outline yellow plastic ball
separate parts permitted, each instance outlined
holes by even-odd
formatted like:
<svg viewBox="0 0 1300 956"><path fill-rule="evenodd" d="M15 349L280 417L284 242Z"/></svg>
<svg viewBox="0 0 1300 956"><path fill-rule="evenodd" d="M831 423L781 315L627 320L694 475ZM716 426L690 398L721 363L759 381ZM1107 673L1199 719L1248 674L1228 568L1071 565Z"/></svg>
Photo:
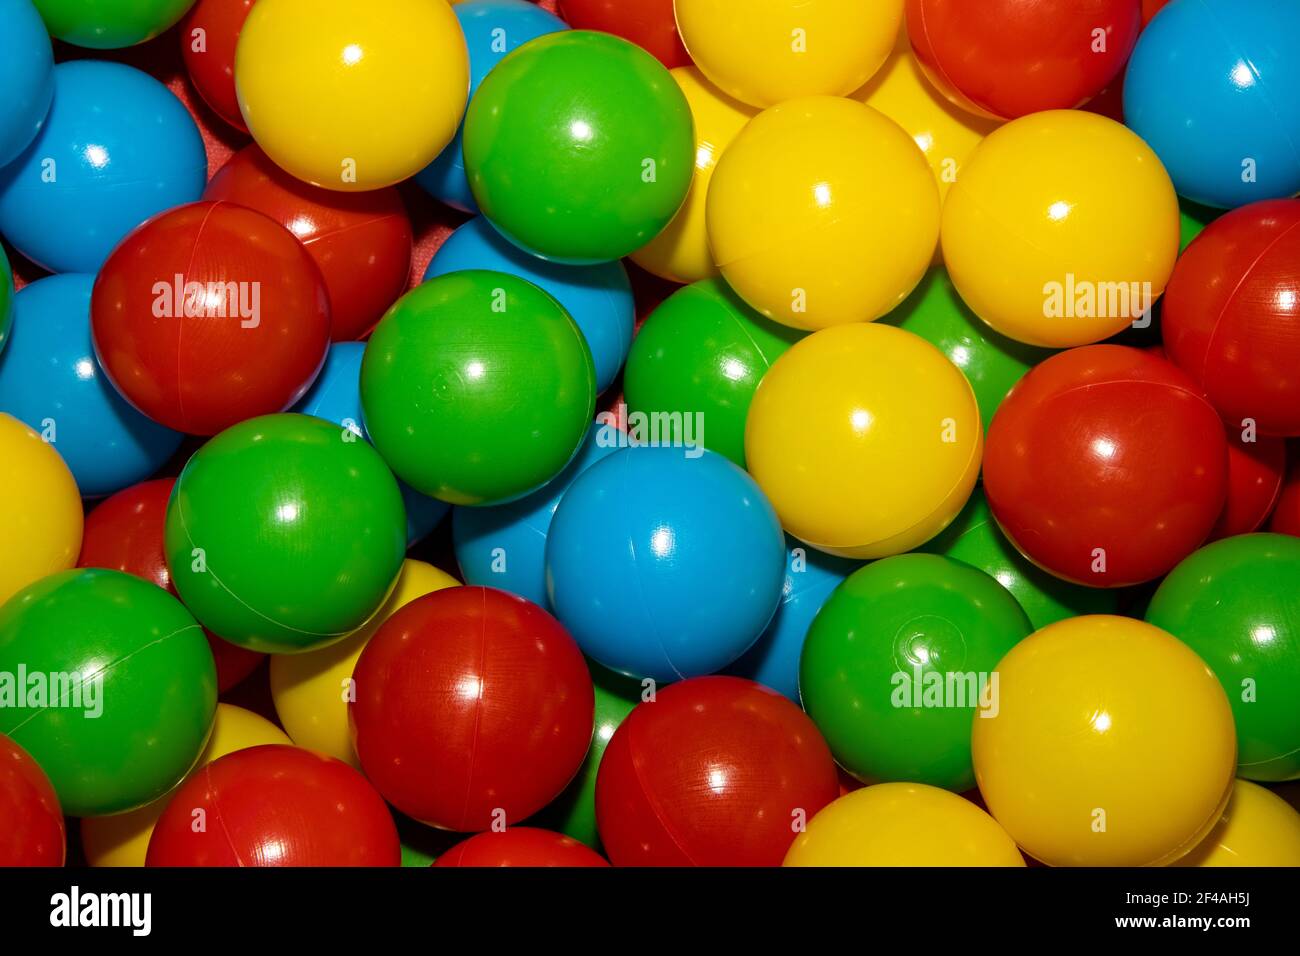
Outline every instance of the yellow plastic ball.
<svg viewBox="0 0 1300 956"><path fill-rule="evenodd" d="M0 412L0 510L0 603L7 601L14 593L44 576L73 567L80 552L84 519L82 503L74 478L58 452L27 425L9 415Z"/></svg>
<svg viewBox="0 0 1300 956"><path fill-rule="evenodd" d="M348 703L351 679L357 660L375 632L396 611L417 598L442 588L458 586L460 582L448 574L425 562L407 558L387 602L368 623L340 642L305 654L273 655L270 664L270 684L277 715L295 744L345 761L360 769L348 729Z"/></svg>
<svg viewBox="0 0 1300 956"><path fill-rule="evenodd" d="M972 747L977 782L990 812L1028 854L1050 865L1165 866L1192 850L1218 822L1230 795L1236 763L1235 729L1228 698L1207 665L1187 646L1163 630L1136 619L1104 615L1075 617L1047 626L1016 645L997 666L998 683L990 716L974 719Z"/></svg>
<svg viewBox="0 0 1300 956"><path fill-rule="evenodd" d="M144 867L149 841L154 828L170 798L168 793L147 805L131 812L107 817L85 818L81 819L81 834L87 860L90 865L102 867ZM196 770L229 753L266 744L291 744L289 737L271 722L250 710L219 702L208 743L194 766Z"/></svg>
<svg viewBox="0 0 1300 956"><path fill-rule="evenodd" d="M985 812L969 801L946 790L915 783L885 783L856 790L835 800L816 814L792 845L785 858L783 866L829 867L908 866L968 867L976 866L1023 867L1026 863L1011 837Z"/></svg>
<svg viewBox="0 0 1300 956"><path fill-rule="evenodd" d="M763 108L794 98L815 95L845 96L865 83L886 59L902 24L904 0L761 0L675 0L677 30L693 60L713 83L741 101Z"/></svg>
<svg viewBox="0 0 1300 956"><path fill-rule="evenodd" d="M374 190L403 180L422 170L452 140L465 110L469 87L468 54L458 20L445 0L271 0L258 0L240 32L235 61L235 81L241 113L253 138L273 161L295 177L325 188L344 191Z"/></svg>
<svg viewBox="0 0 1300 956"><path fill-rule="evenodd" d="M912 550L934 536L956 516L973 490L980 466L983 437L976 398L966 378L938 349L912 333L887 325L855 324L819 331L801 340L777 359L759 384L746 421L745 450L749 470L775 508L787 532L828 553L857 558L879 558Z"/></svg>
<svg viewBox="0 0 1300 956"><path fill-rule="evenodd" d="M822 96L789 101L755 116L725 151L713 175L706 200L706 224L714 259L728 283L748 303L769 318L792 327L811 330L877 318L893 309L913 290L931 262L938 237L940 206L939 192L926 158L909 135L893 120L853 99Z"/></svg>
<svg viewBox="0 0 1300 956"><path fill-rule="evenodd" d="M1156 154L1133 132L1107 117L1074 109L1040 112L1009 122L989 135L973 150L942 209L942 254L956 288L973 311L998 332L1030 345L1063 348L1093 343L1114 335L1142 316L1164 290L1173 269L1180 245L1180 211L1172 182Z"/></svg>
<svg viewBox="0 0 1300 956"><path fill-rule="evenodd" d="M1239 778L1234 784L1231 797L1221 819L1208 836L1194 849L1175 864L1190 867L1300 867L1300 814L1279 796L1264 787Z"/></svg>
<svg viewBox="0 0 1300 956"><path fill-rule="evenodd" d="M705 217L706 197L714 169L723 152L757 111L724 93L712 84L695 67L679 67L670 72L689 103L693 117L696 142L695 165L692 182L686 199L677 214L657 237L629 257L647 271L671 281L687 284L716 276L718 272L709 247Z"/></svg>

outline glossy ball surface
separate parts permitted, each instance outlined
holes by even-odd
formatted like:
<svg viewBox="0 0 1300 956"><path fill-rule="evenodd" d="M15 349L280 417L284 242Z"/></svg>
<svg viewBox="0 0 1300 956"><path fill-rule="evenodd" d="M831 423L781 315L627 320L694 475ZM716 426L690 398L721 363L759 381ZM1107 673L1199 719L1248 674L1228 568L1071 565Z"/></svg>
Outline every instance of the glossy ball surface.
<svg viewBox="0 0 1300 956"><path fill-rule="evenodd" d="M1274 792L1245 780L1234 780L1232 795L1218 824L1197 847L1177 862L1177 866L1212 867L1293 867L1300 866L1300 813Z"/></svg>
<svg viewBox="0 0 1300 956"><path fill-rule="evenodd" d="M1210 541L1253 532L1260 529L1274 509L1281 495L1286 469L1286 443L1282 438L1254 435L1250 441L1243 440L1244 430L1228 428L1228 490L1225 505L1210 536Z"/></svg>
<svg viewBox="0 0 1300 956"><path fill-rule="evenodd" d="M0 40L0 88L6 92L7 106L0 120L0 168L11 162L32 142L44 121L52 100L54 88L52 51L49 35L38 11L29 0L0 0L0 20L7 26Z"/></svg>
<svg viewBox="0 0 1300 956"><path fill-rule="evenodd" d="M557 833L532 827L510 827L503 831L486 831L459 843L437 858L434 867L608 867L609 863L597 853L573 838Z"/></svg>
<svg viewBox="0 0 1300 956"><path fill-rule="evenodd" d="M247 132L240 111L235 87L234 66L238 38L255 0L197 0L178 31L182 56L186 70L194 87L208 107L223 120L236 129Z"/></svg>
<svg viewBox="0 0 1300 956"><path fill-rule="evenodd" d="M194 0L81 0L32 0L44 20L51 36L72 44L93 49L113 49L135 45L158 35L180 20Z"/></svg>
<svg viewBox="0 0 1300 956"><path fill-rule="evenodd" d="M65 824L57 795L46 774L29 754L9 737L0 733L0 814L6 823L0 831L0 867L63 866L66 855L66 837Z"/></svg>
<svg viewBox="0 0 1300 956"><path fill-rule="evenodd" d="M558 10L564 21L576 29L601 31L623 37L648 51L670 69L691 65L691 60L682 43L676 25L673 0L613 0L558 0Z"/></svg>

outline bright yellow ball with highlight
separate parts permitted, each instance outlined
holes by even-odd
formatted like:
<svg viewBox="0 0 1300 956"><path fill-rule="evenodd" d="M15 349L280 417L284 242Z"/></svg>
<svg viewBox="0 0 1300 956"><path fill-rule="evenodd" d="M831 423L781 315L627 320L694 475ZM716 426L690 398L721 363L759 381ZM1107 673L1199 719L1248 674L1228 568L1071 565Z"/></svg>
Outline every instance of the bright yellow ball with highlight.
<svg viewBox="0 0 1300 956"><path fill-rule="evenodd" d="M1093 343L1112 336L1139 318L1165 289L1180 246L1180 211L1172 182L1156 154L1133 132L1106 117L1076 109L1039 112L1007 123L986 137L969 157L945 201L942 225L942 255L956 288L973 311L999 333L1031 345L1062 348Z"/></svg>
<svg viewBox="0 0 1300 956"><path fill-rule="evenodd" d="M469 87L468 54L458 20L445 0L260 0L252 8L238 38L234 72L240 111L253 138L275 163L299 179L329 189L345 191L372 190L393 184L420 172L452 140L465 110Z"/></svg>
<svg viewBox="0 0 1300 956"><path fill-rule="evenodd" d="M940 209L939 190L926 159L908 133L882 113L851 99L822 96L788 101L755 116L726 150L714 171L706 201L706 224L714 259L727 282L749 304L770 319L792 327L810 330L879 318L901 303L921 279L932 259L938 236Z"/></svg>
<svg viewBox="0 0 1300 956"><path fill-rule="evenodd" d="M1045 627L1016 645L995 668L998 680L989 716L974 719L972 749L977 782L990 812L1026 852L1050 866L1167 866L1196 847L1217 824L1231 793L1236 763L1235 729L1229 701L1214 674L1190 648L1160 628L1135 619L1105 615L1074 617Z"/></svg>
<svg viewBox="0 0 1300 956"><path fill-rule="evenodd" d="M679 33L693 60L711 81L732 96L758 107L768 107L792 98L814 95L844 96L864 84L886 59L902 24L904 0L746 0L675 0L675 13Z"/></svg>
<svg viewBox="0 0 1300 956"><path fill-rule="evenodd" d="M428 563L412 559L406 559L388 600L365 625L341 641L321 649L302 654L273 655L270 664L271 692L280 721L295 744L345 761L360 769L348 728L348 699L353 670L363 650L380 626L397 610L419 597L440 589L460 585L458 580Z"/></svg>
<svg viewBox="0 0 1300 956"><path fill-rule="evenodd" d="M937 348L910 332L881 324L855 324L819 331L799 341L777 359L760 382L746 419L745 450L748 469L776 510L785 530L815 548L849 558L880 558L912 550L938 533L958 514L974 488L980 465L984 438L976 398L966 378Z"/></svg>
<svg viewBox="0 0 1300 956"><path fill-rule="evenodd" d="M1203 841L1175 864L1184 867L1300 867L1300 814L1281 797L1264 787L1249 781L1239 779L1234 782L1232 795L1220 821Z"/></svg>
<svg viewBox="0 0 1300 956"><path fill-rule="evenodd" d="M885 783L857 790L840 797L817 813L795 840L785 858L783 866L836 867L906 867L919 866L952 867L1025 867L1025 862L1012 839L986 812L962 797L940 788L911 783Z"/></svg>

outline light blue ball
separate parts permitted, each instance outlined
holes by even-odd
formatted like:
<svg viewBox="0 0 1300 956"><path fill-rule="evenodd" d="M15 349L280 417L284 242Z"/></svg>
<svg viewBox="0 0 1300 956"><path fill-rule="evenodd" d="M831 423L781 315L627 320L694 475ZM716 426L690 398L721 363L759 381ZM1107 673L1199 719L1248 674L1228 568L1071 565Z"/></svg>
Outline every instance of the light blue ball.
<svg viewBox="0 0 1300 956"><path fill-rule="evenodd" d="M1180 196L1209 206L1232 208L1264 199L1288 197L1300 192L1300 4L1294 0L1174 0L1141 32L1124 80L1124 121L1152 147L1168 171ZM1244 181L1243 176L1252 163L1255 181Z"/></svg>
<svg viewBox="0 0 1300 956"><path fill-rule="evenodd" d="M52 45L42 19L30 0L0 0L0 167L12 162L34 139L49 109L54 89Z"/></svg>
<svg viewBox="0 0 1300 956"><path fill-rule="evenodd" d="M0 358L0 410L20 419L37 431L52 436L51 445L63 456L84 498L106 496L152 476L176 451L184 436L155 422L129 405L116 391L99 366L93 349L90 321L90 302L94 276L81 274L66 274L39 279L15 294L11 341Z"/></svg>
<svg viewBox="0 0 1300 956"><path fill-rule="evenodd" d="M469 60L471 98L490 70L510 52L525 43L540 36L569 29L563 21L527 0L471 0L453 7L465 37ZM435 198L461 211L476 213L478 208L470 190L463 163L463 120L453 139L430 165L415 176L416 181Z"/></svg>
<svg viewBox="0 0 1300 956"><path fill-rule="evenodd" d="M547 292L568 312L583 333L594 359L598 391L604 391L614 380L628 357L635 323L635 306L630 281L621 261L582 266L555 263L532 256L503 238L484 217L479 216L463 224L452 233L431 260L423 277L424 281L452 272L475 269L503 272L525 279Z"/></svg>
<svg viewBox="0 0 1300 956"><path fill-rule="evenodd" d="M206 182L206 155L199 129L181 102L161 83L137 69L112 62L83 60L61 63L54 68L54 96L48 115L34 141L14 162L0 170L0 232L24 255L50 272L96 272L116 244L133 228L159 212L199 199Z"/></svg>
<svg viewBox="0 0 1300 956"><path fill-rule="evenodd" d="M323 368L312 386L291 411L321 418L347 428L360 438L369 441L363 418L360 396L360 371L365 342L339 342L331 345ZM408 547L423 539L439 524L450 508L446 503L419 493L398 479L406 510Z"/></svg>
<svg viewBox="0 0 1300 956"><path fill-rule="evenodd" d="M719 672L740 657L768 627L780 599L785 569L785 542L775 511L750 476L718 453L673 447L636 447L621 449L580 474L561 499L546 544L547 589L554 612L586 654L617 673L664 682Z"/></svg>

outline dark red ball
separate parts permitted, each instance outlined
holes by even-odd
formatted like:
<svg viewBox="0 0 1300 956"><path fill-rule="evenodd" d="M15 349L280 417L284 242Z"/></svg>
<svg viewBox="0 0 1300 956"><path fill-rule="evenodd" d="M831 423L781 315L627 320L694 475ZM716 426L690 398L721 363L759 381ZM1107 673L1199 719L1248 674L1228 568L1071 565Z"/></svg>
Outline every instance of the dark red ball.
<svg viewBox="0 0 1300 956"><path fill-rule="evenodd" d="M65 860L66 838L64 819L57 796L46 774L31 756L19 745L6 735L0 734L0 867L62 866Z"/></svg>
<svg viewBox="0 0 1300 956"><path fill-rule="evenodd" d="M584 760L593 732L594 690L586 662L571 636L549 613L525 600L488 587L453 587L430 593L398 609L380 628L363 651L354 671L356 698L348 708L356 751L364 772L390 803L409 816L442 829L468 832L521 822L548 804L566 787Z"/></svg>
<svg viewBox="0 0 1300 956"><path fill-rule="evenodd" d="M609 863L600 855L582 843L566 835L543 829L528 827L510 827L503 831L489 831L478 834L457 844L438 857L433 867L607 867Z"/></svg>
<svg viewBox="0 0 1300 956"><path fill-rule="evenodd" d="M673 0L558 0L559 15L574 29L601 31L623 37L651 53L669 69L692 65L692 61L681 40L676 25Z"/></svg>
<svg viewBox="0 0 1300 956"><path fill-rule="evenodd" d="M1284 439L1255 435L1253 441L1244 441L1240 431L1228 429L1228 487L1225 505L1210 535L1211 540L1254 532L1266 521L1273 510L1281 493L1286 467L1286 445Z"/></svg>
<svg viewBox="0 0 1300 956"><path fill-rule="evenodd" d="M240 112L236 95L234 75L235 53L239 34L255 0L198 0L178 30L184 64L194 86L207 105L223 120L242 132L247 129Z"/></svg>
<svg viewBox="0 0 1300 956"><path fill-rule="evenodd" d="M1058 353L1031 369L1002 402L988 430L982 483L991 509L1003 531L1027 558L1060 578L1095 587L1120 587L1159 578L1205 541L1223 509L1227 490L1228 453L1224 427L1193 381L1169 362L1140 349L1095 344Z"/></svg>
<svg viewBox="0 0 1300 956"><path fill-rule="evenodd" d="M1295 455L1286 475L1275 506L1269 520L1267 531L1300 537L1300 455Z"/></svg>

